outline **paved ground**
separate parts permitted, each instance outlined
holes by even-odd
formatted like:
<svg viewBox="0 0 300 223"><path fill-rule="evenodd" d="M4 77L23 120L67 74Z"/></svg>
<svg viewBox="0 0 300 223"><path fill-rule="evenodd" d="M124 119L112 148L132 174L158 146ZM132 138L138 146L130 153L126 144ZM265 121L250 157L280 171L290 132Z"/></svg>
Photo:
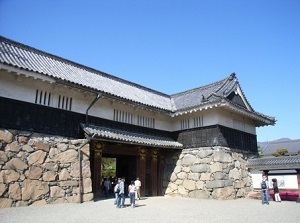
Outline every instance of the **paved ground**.
<svg viewBox="0 0 300 223"><path fill-rule="evenodd" d="M280 203L270 201L270 205L262 205L260 201L255 199L219 200L203 200L182 198L154 197L137 201L137 208L128 207L120 209L113 206L113 199L103 200L78 204L63 204L49 205L34 207L21 207L0 209L0 223L33 223L37 222L50 223L57 222L72 223L111 223L115 222L138 223L156 223L160 222L165 223L199 223L204 222L215 223L213 222L232 223L248 223L273 222L271 223L284 222L293 223L300 222L300 204L293 201L284 201ZM126 199L127 205L130 199Z"/></svg>

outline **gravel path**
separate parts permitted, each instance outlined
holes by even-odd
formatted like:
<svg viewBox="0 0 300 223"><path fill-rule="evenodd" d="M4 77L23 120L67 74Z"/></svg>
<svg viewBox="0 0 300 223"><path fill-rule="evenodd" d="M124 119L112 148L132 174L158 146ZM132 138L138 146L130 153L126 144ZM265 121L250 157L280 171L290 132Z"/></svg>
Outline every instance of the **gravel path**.
<svg viewBox="0 0 300 223"><path fill-rule="evenodd" d="M286 222L293 223L300 222L300 204L293 201L284 201L280 203L270 201L270 205L262 205L260 200L250 199L224 200L203 200L183 198L157 197L150 197L136 202L138 206L134 208L128 207L120 209L113 206L113 199L103 200L78 204L60 204L31 207L21 207L0 209L0 223L33 223L37 222L50 223L56 222L73 223L110 223L114 222L139 223L155 223L159 222L166 223L196 223L207 222L212 223L217 222L228 223L241 223L250 222L248 223L270 222L274 223L281 222ZM129 199L125 199L128 205Z"/></svg>

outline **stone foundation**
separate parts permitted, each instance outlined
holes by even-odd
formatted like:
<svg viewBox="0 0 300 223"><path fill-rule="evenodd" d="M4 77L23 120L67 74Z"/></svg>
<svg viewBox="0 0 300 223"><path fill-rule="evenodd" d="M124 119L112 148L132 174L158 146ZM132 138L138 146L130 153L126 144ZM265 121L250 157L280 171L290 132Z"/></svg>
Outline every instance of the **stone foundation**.
<svg viewBox="0 0 300 223"><path fill-rule="evenodd" d="M202 147L204 148L190 149L185 149L180 153L175 154L171 157L166 157L166 165L164 173L164 178L165 196L177 196L197 198L232 199L246 197L248 192L252 191L252 181L251 176L246 167L247 157L250 154L239 152L232 152L229 148L223 147Z"/></svg>
<svg viewBox="0 0 300 223"><path fill-rule="evenodd" d="M0 208L24 206L74 202L83 202L93 200L92 186L89 157L90 149L87 140L83 139L76 139L74 140L60 137L50 136L42 136L34 134L22 134L16 131L0 130ZM79 162L79 149L81 152Z"/></svg>

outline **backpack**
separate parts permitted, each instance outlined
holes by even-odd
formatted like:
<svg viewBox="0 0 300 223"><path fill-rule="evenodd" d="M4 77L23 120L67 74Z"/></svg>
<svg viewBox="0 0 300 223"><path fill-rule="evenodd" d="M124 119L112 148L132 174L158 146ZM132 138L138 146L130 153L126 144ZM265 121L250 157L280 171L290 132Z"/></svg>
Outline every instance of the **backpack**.
<svg viewBox="0 0 300 223"><path fill-rule="evenodd" d="M267 186L266 181L262 181L261 186L262 189L267 189Z"/></svg>
<svg viewBox="0 0 300 223"><path fill-rule="evenodd" d="M119 184L116 184L114 188L114 192L117 193L121 192L120 191L120 187Z"/></svg>

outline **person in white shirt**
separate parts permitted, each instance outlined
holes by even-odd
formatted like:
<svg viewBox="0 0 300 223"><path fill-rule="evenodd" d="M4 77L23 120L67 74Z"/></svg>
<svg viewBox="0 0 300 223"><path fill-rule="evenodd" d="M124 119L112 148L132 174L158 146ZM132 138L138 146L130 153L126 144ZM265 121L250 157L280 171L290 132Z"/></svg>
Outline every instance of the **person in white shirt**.
<svg viewBox="0 0 300 223"><path fill-rule="evenodd" d="M136 192L136 196L135 196L137 200L141 199L140 192L141 184L141 180L140 182L139 178L136 178L136 181L134 182L135 184Z"/></svg>
<svg viewBox="0 0 300 223"><path fill-rule="evenodd" d="M129 185L128 189L130 200L131 207L134 208L135 206L135 193L136 191L135 182L132 180L130 185Z"/></svg>

